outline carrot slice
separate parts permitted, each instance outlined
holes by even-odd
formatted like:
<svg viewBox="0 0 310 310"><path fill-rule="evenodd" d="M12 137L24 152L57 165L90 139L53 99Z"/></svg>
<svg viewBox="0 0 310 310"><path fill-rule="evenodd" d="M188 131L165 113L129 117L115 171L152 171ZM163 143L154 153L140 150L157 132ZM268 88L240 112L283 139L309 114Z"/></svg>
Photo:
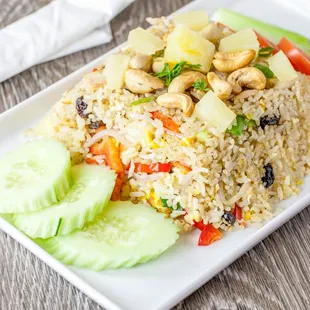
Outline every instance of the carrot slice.
<svg viewBox="0 0 310 310"><path fill-rule="evenodd" d="M86 163L91 165L91 164L95 165L99 165L99 163L93 158L86 158L85 161Z"/></svg>
<svg viewBox="0 0 310 310"><path fill-rule="evenodd" d="M111 201L116 201L120 200L121 192L123 184L124 174L125 173L118 173L115 184L112 194L111 199Z"/></svg>
<svg viewBox="0 0 310 310"><path fill-rule="evenodd" d="M157 119L160 120L165 128L177 133L179 133L180 132L179 127L179 125L172 120L172 119L157 111L151 113L153 119Z"/></svg>

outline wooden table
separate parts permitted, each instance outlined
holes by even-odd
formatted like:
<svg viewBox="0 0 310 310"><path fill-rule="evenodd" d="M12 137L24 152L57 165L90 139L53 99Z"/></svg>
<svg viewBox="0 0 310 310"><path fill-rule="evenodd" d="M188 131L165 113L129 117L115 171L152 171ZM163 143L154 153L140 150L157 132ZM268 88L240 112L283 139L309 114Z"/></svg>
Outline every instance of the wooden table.
<svg viewBox="0 0 310 310"><path fill-rule="evenodd" d="M310 247L307 243L310 239L310 210L306 209L292 220L246 254L184 301L179 304L175 309L197 309L201 310L218 309L262 309L310 309ZM33 255L4 233L0 232L0 310L70 310L103 309L70 284ZM8 109L57 81L91 61L125 40L130 29L134 28L139 25L146 26L145 17L167 15L191 1L187 0L136 0L136 2L113 20L112 25L114 39L111 43L71 55L51 62L36 66L0 84L0 113ZM0 27L3 27L47 4L50 0L0 0Z"/></svg>

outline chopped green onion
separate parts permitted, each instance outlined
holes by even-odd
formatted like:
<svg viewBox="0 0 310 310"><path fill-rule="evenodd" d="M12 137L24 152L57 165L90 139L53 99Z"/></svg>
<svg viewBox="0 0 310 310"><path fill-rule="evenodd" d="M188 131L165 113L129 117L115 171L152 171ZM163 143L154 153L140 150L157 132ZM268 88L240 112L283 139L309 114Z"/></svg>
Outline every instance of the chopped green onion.
<svg viewBox="0 0 310 310"><path fill-rule="evenodd" d="M306 54L310 55L310 40L304 36L299 34L264 22L235 12L227 9L219 9L215 14L212 19L223 24L228 27L236 31L242 30L248 28L252 28L260 34L275 43L277 43L284 37L291 41L304 51Z"/></svg>
<svg viewBox="0 0 310 310"><path fill-rule="evenodd" d="M257 124L255 120L251 119L252 120L248 120L247 125L248 128L255 127L257 126Z"/></svg>
<svg viewBox="0 0 310 310"><path fill-rule="evenodd" d="M164 50L161 50L157 51L153 54L152 55L153 58L163 57L164 55Z"/></svg>
<svg viewBox="0 0 310 310"><path fill-rule="evenodd" d="M160 198L161 202L163 206L163 207L168 208L174 210L183 211L183 209L180 203L178 202L176 206L176 209L172 208L174 207L169 206L167 202L168 200L169 199Z"/></svg>
<svg viewBox="0 0 310 310"><path fill-rule="evenodd" d="M153 97L148 97L139 99L131 103L130 106L136 106L140 104L145 103L151 102L155 100L155 97L151 96Z"/></svg>
<svg viewBox="0 0 310 310"><path fill-rule="evenodd" d="M201 64L186 64L186 69L197 70L199 70L201 68Z"/></svg>
<svg viewBox="0 0 310 310"><path fill-rule="evenodd" d="M261 57L267 58L267 57L271 56L274 49L273 47L264 47L266 48L261 48L259 51L259 52L258 56Z"/></svg>
<svg viewBox="0 0 310 310"><path fill-rule="evenodd" d="M266 78L272 78L274 77L274 73L266 66L258 64L255 64L254 67L258 69L264 74Z"/></svg>
<svg viewBox="0 0 310 310"><path fill-rule="evenodd" d="M206 83L201 79L198 79L193 85L194 88L198 90L204 91L208 91L211 89L207 88L207 87Z"/></svg>
<svg viewBox="0 0 310 310"><path fill-rule="evenodd" d="M234 125L230 128L232 129L227 129L227 132L233 135L237 136L241 136L246 125L248 128L257 126L256 121L252 119L250 120L249 120L243 115L237 115L236 120L236 125Z"/></svg>
<svg viewBox="0 0 310 310"><path fill-rule="evenodd" d="M201 142L205 142L209 137L209 135L207 131L202 131L200 132L196 135L197 141Z"/></svg>

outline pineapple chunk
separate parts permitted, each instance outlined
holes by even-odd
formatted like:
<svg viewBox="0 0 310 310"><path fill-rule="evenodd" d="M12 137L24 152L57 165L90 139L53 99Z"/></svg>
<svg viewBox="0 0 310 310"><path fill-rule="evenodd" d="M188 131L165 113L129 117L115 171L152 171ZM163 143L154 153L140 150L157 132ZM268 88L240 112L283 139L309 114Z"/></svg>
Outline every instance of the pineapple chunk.
<svg viewBox="0 0 310 310"><path fill-rule="evenodd" d="M208 91L206 95L196 104L194 114L200 119L207 122L216 128L220 132L224 133L232 123L236 117L236 114L226 106L226 104L217 97L212 91Z"/></svg>
<svg viewBox="0 0 310 310"><path fill-rule="evenodd" d="M191 29L196 31L200 31L206 27L208 25L209 21L208 15L206 11L202 10L197 10L199 11L193 11L180 13L173 16L173 20L176 25L181 24L186 26Z"/></svg>
<svg viewBox="0 0 310 310"><path fill-rule="evenodd" d="M255 50L257 54L259 50L259 43L256 35L253 29L249 28L237 32L224 38L220 41L219 50L221 52L236 52L251 49Z"/></svg>
<svg viewBox="0 0 310 310"><path fill-rule="evenodd" d="M190 64L200 64L201 66L200 71L207 73L210 69L215 51L215 47L213 43L205 39L198 33L182 25L177 25L174 30L169 36L167 42L167 46L165 50L164 57L165 61L170 64L173 65L182 61L186 61Z"/></svg>
<svg viewBox="0 0 310 310"><path fill-rule="evenodd" d="M125 74L127 70L129 67L130 57L126 55L116 54L115 55L111 55L107 60L106 66L104 70L104 75L106 78L108 88L112 90L114 90L122 88L124 83Z"/></svg>
<svg viewBox="0 0 310 310"><path fill-rule="evenodd" d="M295 70L287 57L283 52L284 51L281 51L276 54L268 59L270 70L272 70L275 75L279 80L280 81L289 81L294 79L298 76L296 71Z"/></svg>
<svg viewBox="0 0 310 310"><path fill-rule="evenodd" d="M146 55L151 55L155 53L157 51L164 49L165 45L165 42L161 39L152 33L140 27L137 28L129 32L128 41L128 42L131 46L135 52L140 53Z"/></svg>

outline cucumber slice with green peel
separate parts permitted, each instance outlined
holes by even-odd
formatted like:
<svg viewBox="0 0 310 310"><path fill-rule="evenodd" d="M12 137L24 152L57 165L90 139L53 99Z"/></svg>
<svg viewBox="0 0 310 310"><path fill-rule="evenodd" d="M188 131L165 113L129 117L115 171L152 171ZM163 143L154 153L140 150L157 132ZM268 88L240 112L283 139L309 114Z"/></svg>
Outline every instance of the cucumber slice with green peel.
<svg viewBox="0 0 310 310"><path fill-rule="evenodd" d="M175 243L178 238L178 234L179 228L173 224L171 219L167 219L164 214L157 212L153 209L140 204L135 204L128 202L110 202L103 212L97 216L94 222L85 226L83 229L75 231L69 235L65 236L59 236L45 240L37 238L36 242L48 252L62 262L69 265L96 270L112 269L119 268L128 268L140 263L144 263L158 256Z"/></svg>
<svg viewBox="0 0 310 310"><path fill-rule="evenodd" d="M33 238L41 238L46 239L58 235L66 235L78 228L82 228L86 222L93 221L96 215L102 211L109 201L115 184L116 174L107 167L82 164L72 168L73 185L67 194L63 201L44 209L29 213L17 214L13 216L14 225L29 236Z"/></svg>
<svg viewBox="0 0 310 310"><path fill-rule="evenodd" d="M71 167L69 151L59 142L49 139L43 139L26 143L17 149L9 153L3 158L0 159L0 213L18 213L29 212L45 208L56 202L61 200L66 194L71 184Z"/></svg>

